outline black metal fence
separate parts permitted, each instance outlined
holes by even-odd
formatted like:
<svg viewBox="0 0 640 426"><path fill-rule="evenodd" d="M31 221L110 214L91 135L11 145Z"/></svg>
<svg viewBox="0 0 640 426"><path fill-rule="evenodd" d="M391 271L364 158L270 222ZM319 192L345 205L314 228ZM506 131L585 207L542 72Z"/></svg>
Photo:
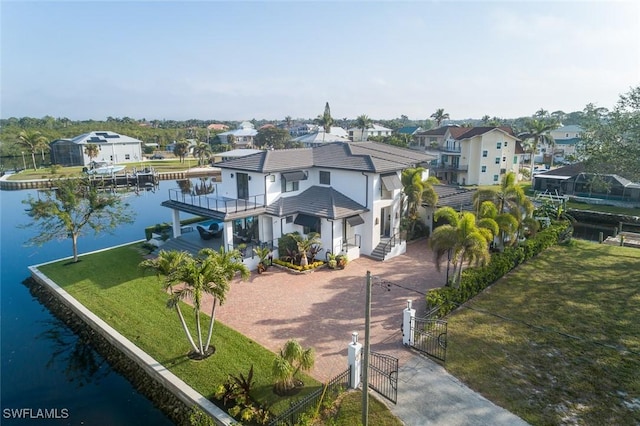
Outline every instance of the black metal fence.
<svg viewBox="0 0 640 426"><path fill-rule="evenodd" d="M371 351L369 361L369 374L368 379L369 383L369 387L395 404L397 399L398 359L392 356Z"/></svg>
<svg viewBox="0 0 640 426"><path fill-rule="evenodd" d="M325 400L333 400L341 392L347 389L350 386L351 366L348 369L333 378L322 387L301 399L295 402L284 412L270 422L268 426L292 426L296 425L305 413L309 413L312 409L317 411L320 405Z"/></svg>

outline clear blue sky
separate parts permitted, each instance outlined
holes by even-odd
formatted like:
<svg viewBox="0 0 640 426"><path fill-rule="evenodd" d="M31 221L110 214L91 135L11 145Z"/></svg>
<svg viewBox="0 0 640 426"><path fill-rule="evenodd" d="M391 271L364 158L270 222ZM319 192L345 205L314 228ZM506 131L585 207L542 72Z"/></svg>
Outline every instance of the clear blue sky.
<svg viewBox="0 0 640 426"><path fill-rule="evenodd" d="M438 108L444 108L453 119L480 118L485 115L507 118L530 115L539 109L572 111L582 110L587 103L609 108L631 87L640 84L640 2L456 1L373 2L363 1L305 2L266 1L260 2L191 2L155 1L129 2L57 1L39 2L1 1L1 118L44 115L74 119L104 119L108 116L156 119L214 119L223 120L309 118L322 114L325 102L329 101L334 118L354 118L362 113L374 118L388 119L405 115L412 119L426 119Z"/></svg>

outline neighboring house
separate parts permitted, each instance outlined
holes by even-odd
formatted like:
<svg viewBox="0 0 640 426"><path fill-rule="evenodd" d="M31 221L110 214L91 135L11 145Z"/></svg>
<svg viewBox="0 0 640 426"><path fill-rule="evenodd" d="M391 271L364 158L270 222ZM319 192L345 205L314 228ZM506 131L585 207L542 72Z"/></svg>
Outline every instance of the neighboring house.
<svg viewBox="0 0 640 426"><path fill-rule="evenodd" d="M143 158L141 141L131 137L108 131L96 131L80 135L71 139L60 139L56 140L51 143L51 153L52 163L67 166L89 166L91 161L101 162L116 163L139 162ZM98 156L91 159L84 153L87 144L93 144L97 145L99 149Z"/></svg>
<svg viewBox="0 0 640 426"><path fill-rule="evenodd" d="M300 143L305 147L311 147L319 145L319 144L337 142L349 142L349 139L343 136L337 134L331 133L325 133L323 128L319 126L315 131L297 137L291 140ZM342 129L344 134L346 135L346 132ZM332 130L334 129L332 126Z"/></svg>
<svg viewBox="0 0 640 426"><path fill-rule="evenodd" d="M432 148L436 148L443 145L444 136L448 129L453 128L460 128L457 126L452 126L442 126L434 129L430 129L425 131L420 131L416 132L413 136L413 140L412 147L417 148L424 150Z"/></svg>
<svg viewBox="0 0 640 426"><path fill-rule="evenodd" d="M401 170L431 161L432 157L422 153L389 145L371 142L323 144L312 148L280 150L267 150L251 155L228 160L215 165L221 169L222 181L211 196L184 197L179 189L170 191L170 199L161 204L173 210L173 224L174 236L180 235L180 211L215 219L223 222L223 247L237 247L240 242L258 245L277 246L278 239L284 235L296 231L302 234L319 232L323 250L320 256L324 259L328 252L345 253L352 259L365 255L385 259L404 253L407 243L400 238L401 202ZM257 259L244 259L250 267L257 267Z"/></svg>
<svg viewBox="0 0 640 426"><path fill-rule="evenodd" d="M235 138L235 146L238 148L249 148L253 146L254 137L257 135L257 131L252 123L246 121L241 123L237 129L217 134L220 139L221 143L226 144L230 143L229 142L228 136L232 134Z"/></svg>
<svg viewBox="0 0 640 426"><path fill-rule="evenodd" d="M436 206L430 206L423 203L420 211L420 215L423 221L429 229L429 236L434 228L434 221L433 216L436 210L442 207L450 207L459 212L469 211L475 213L473 199L476 189L465 188L455 185L439 185L433 185L434 190L438 195L438 201Z"/></svg>
<svg viewBox="0 0 640 426"><path fill-rule="evenodd" d="M603 175L596 175L585 172L583 163L576 163L534 175L532 187L535 191L550 193L556 195L570 195L582 197L597 198L611 201L634 202L640 202L640 183L635 183L615 174Z"/></svg>
<svg viewBox="0 0 640 426"><path fill-rule="evenodd" d="M568 126L563 126L550 132L550 134L553 138L555 142L555 147L553 148L554 156L554 162L560 162L567 161L567 158L576 158L576 151L577 147L581 141L581 136L585 129L578 125L566 125ZM552 148L543 143L542 146L543 152L550 153Z"/></svg>
<svg viewBox="0 0 640 426"><path fill-rule="evenodd" d="M510 127L503 126L501 127L448 127L442 135L437 134L433 136L439 142L436 148L439 152L439 157L437 165L431 167L431 171L443 182L450 184L467 185L488 185L499 184L503 176L509 172L519 173L520 156L523 152L520 141L513 133Z"/></svg>
<svg viewBox="0 0 640 426"><path fill-rule="evenodd" d="M364 131L360 128L355 127L348 129L348 136L349 140L354 141L366 141L369 137L380 136L389 136L393 133L392 129L387 128L378 124L373 123L370 128L364 129Z"/></svg>

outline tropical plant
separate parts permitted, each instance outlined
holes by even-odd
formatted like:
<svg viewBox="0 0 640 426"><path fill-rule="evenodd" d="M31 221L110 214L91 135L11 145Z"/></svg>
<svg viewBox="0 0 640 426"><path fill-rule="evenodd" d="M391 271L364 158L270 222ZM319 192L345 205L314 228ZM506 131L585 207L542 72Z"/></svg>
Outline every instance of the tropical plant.
<svg viewBox="0 0 640 426"><path fill-rule="evenodd" d="M249 270L242 262L242 258L238 250L226 251L221 247L219 251L207 248L200 251L196 257L186 253L166 277L166 286L172 290L167 304L168 308L174 308L179 312L178 302L188 300L192 301L195 318L197 343L193 338L182 316L179 314L180 320L190 344L195 358L201 359L211 354L210 346L215 318L217 303L224 304L230 281L239 273L243 280L247 280L250 274ZM205 293L213 297L209 325L206 341L202 337L200 314ZM143 261L141 266L158 270L164 274L153 262ZM166 261L157 261L160 265ZM177 288L173 287L179 284Z"/></svg>
<svg viewBox="0 0 640 426"><path fill-rule="evenodd" d="M366 130L372 126L372 120L366 115L365 114L358 116L356 119L356 127L361 130L361 140L366 140L365 135L366 137Z"/></svg>
<svg viewBox="0 0 640 426"><path fill-rule="evenodd" d="M198 160L198 165L204 165L211 155L212 153L211 146L207 143L203 142L199 142L194 148L194 153Z"/></svg>
<svg viewBox="0 0 640 426"><path fill-rule="evenodd" d="M401 182L403 186L402 211L406 203L406 216L408 220L408 232L410 236L414 235L416 224L420 220L419 209L424 203L435 208L438 200L438 196L432 185L439 183L438 179L434 177L423 179L424 168L419 167L417 168L409 168L402 171L401 178Z"/></svg>
<svg viewBox="0 0 640 426"><path fill-rule="evenodd" d="M90 161L91 162L92 162L94 158L98 157L100 150L98 145L90 143L91 144L86 144L84 150L84 154L88 156Z"/></svg>
<svg viewBox="0 0 640 426"><path fill-rule="evenodd" d="M35 155L36 151L40 150L49 149L48 142L47 138L39 131L31 130L24 130L19 132L17 137L17 141L19 145L25 148L30 152L32 159L33 169L36 171L37 167L35 159Z"/></svg>
<svg viewBox="0 0 640 426"><path fill-rule="evenodd" d="M175 155L179 158L181 163L185 161L184 160L189 151L189 144L190 143L185 140L183 140L176 143L173 151Z"/></svg>
<svg viewBox="0 0 640 426"><path fill-rule="evenodd" d="M268 258L271 254L271 249L267 246L263 247L257 247L252 250L257 255L259 260L258 269L258 273L261 273L265 271L269 265L267 263Z"/></svg>
<svg viewBox="0 0 640 426"><path fill-rule="evenodd" d="M452 280L446 284L456 286L459 284L463 265L465 261L469 264L482 265L490 260L489 245L495 235L496 225L491 229L479 226L474 215L468 212L458 213L450 207L444 207L437 210L434 216L435 221L445 220L447 224L437 227L433 232L430 239L430 243L435 255L436 267L439 271L443 258L450 255L453 262L453 272Z"/></svg>
<svg viewBox="0 0 640 426"><path fill-rule="evenodd" d="M272 367L272 373L275 380L274 388L277 393L284 394L296 387L295 377L300 370L307 371L314 367L315 359L313 348L304 349L296 340L290 339L280 351L279 355L274 359Z"/></svg>
<svg viewBox="0 0 640 426"><path fill-rule="evenodd" d="M440 127L441 123L445 120L449 120L450 116L449 114L445 112L443 108L439 108L438 110L429 117L436 121L436 127Z"/></svg>
<svg viewBox="0 0 640 426"><path fill-rule="evenodd" d="M321 245L320 234L313 232L305 236L298 234L292 234L292 235L296 242L299 255L300 255L300 266L308 266L308 260L307 256L313 245Z"/></svg>
<svg viewBox="0 0 640 426"><path fill-rule="evenodd" d="M86 178L78 179L58 179L53 188L39 191L37 199L30 195L22 202L28 206L26 213L33 221L20 227L38 227L40 231L27 242L31 244L40 245L55 239L61 240L72 238L73 262L78 262L78 239L87 228L91 228L96 235L102 232L112 233L120 224L132 223L134 214L128 209L129 205L123 202L119 195L106 192L101 192Z"/></svg>
<svg viewBox="0 0 640 426"><path fill-rule="evenodd" d="M530 162L530 168L531 176L533 176L534 158L538 149L538 144L542 141L548 141L550 145L552 137L550 131L555 130L559 125L556 121L540 119L531 119L526 122L526 126L527 130L523 133L519 133L518 137L523 140L523 145L525 146L525 150L530 153L531 157Z"/></svg>
<svg viewBox="0 0 640 426"><path fill-rule="evenodd" d="M329 103L326 102L324 111L323 115L319 116L315 119L315 123L321 126L325 133L330 133L334 120L331 116Z"/></svg>

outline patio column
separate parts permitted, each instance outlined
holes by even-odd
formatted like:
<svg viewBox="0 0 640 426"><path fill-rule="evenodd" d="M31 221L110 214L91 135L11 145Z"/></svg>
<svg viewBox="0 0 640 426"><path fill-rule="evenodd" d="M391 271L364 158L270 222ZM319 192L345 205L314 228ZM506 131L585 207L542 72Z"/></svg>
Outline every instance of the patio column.
<svg viewBox="0 0 640 426"><path fill-rule="evenodd" d="M402 333L403 331L403 345L412 345L413 341L413 331L412 327L415 316L415 309L412 309L412 301L407 299L407 307L404 309L403 314Z"/></svg>
<svg viewBox="0 0 640 426"><path fill-rule="evenodd" d="M177 237L181 236L180 211L176 209L172 209L172 222L173 238L177 238Z"/></svg>
<svg viewBox="0 0 640 426"><path fill-rule="evenodd" d="M350 375L350 386L353 390L359 387L361 378L362 360L362 344L358 342L358 333L353 331L352 336L352 340L348 347L348 364L351 368Z"/></svg>

